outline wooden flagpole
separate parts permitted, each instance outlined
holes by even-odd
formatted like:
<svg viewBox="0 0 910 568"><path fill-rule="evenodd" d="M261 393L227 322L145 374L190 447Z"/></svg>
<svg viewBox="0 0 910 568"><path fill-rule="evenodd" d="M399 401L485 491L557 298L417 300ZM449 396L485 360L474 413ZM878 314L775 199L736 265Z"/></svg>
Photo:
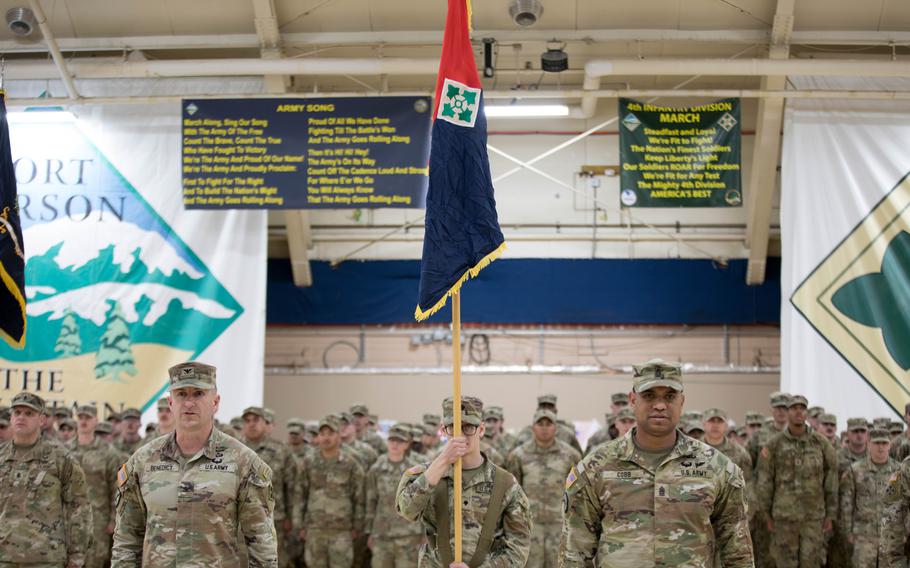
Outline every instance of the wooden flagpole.
<svg viewBox="0 0 910 568"><path fill-rule="evenodd" d="M461 395L461 345L460 341L461 329L460 304L460 290L452 294L452 343L453 365L453 418L454 436L459 438L462 434ZM454 466L454 491L453 500L454 522L454 562L462 563L462 533L463 527L462 512L462 459L458 458Z"/></svg>

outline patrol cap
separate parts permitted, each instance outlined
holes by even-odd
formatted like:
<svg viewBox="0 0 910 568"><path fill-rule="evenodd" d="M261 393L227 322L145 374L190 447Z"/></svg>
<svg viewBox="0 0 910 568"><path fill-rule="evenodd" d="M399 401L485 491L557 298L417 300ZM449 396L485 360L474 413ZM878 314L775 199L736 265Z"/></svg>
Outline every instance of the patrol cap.
<svg viewBox="0 0 910 568"><path fill-rule="evenodd" d="M775 407L789 407L790 395L786 393L778 391L770 393L770 406Z"/></svg>
<svg viewBox="0 0 910 568"><path fill-rule="evenodd" d="M745 421L746 425L753 426L758 426L763 425L765 417L760 413L751 411L746 413L745 417Z"/></svg>
<svg viewBox="0 0 910 568"><path fill-rule="evenodd" d="M158 399L157 404L157 409L160 410L166 410L170 408L169 403L169 398L167 397L163 397Z"/></svg>
<svg viewBox="0 0 910 568"><path fill-rule="evenodd" d="M276 416L274 411L270 408L264 407L263 410L264 414L264 418L268 424L274 424Z"/></svg>
<svg viewBox="0 0 910 568"><path fill-rule="evenodd" d="M484 408L483 416L484 420L491 419L495 419L501 421L503 420L503 409L498 406L490 406Z"/></svg>
<svg viewBox="0 0 910 568"><path fill-rule="evenodd" d="M847 422L847 427L848 431L869 430L869 425L865 418L855 418L849 418Z"/></svg>
<svg viewBox="0 0 910 568"><path fill-rule="evenodd" d="M685 426L685 434L689 434L697 430L703 432L704 432L703 424L697 421L689 421Z"/></svg>
<svg viewBox="0 0 910 568"><path fill-rule="evenodd" d="M538 409L535 413L533 417L533 424L537 424L540 420L545 419L550 420L553 424L557 424L557 415L552 410L546 409Z"/></svg>
<svg viewBox="0 0 910 568"><path fill-rule="evenodd" d="M356 416L358 415L365 416L369 416L369 410L367 406L361 403L356 403L351 406L349 411L352 416Z"/></svg>
<svg viewBox="0 0 910 568"><path fill-rule="evenodd" d="M893 434L899 434L903 432L904 426L902 422L896 421L890 421L888 428L889 432Z"/></svg>
<svg viewBox="0 0 910 568"><path fill-rule="evenodd" d="M336 414L340 424L341 421L345 422L348 424L353 424L354 420L350 412L343 411Z"/></svg>
<svg viewBox="0 0 910 568"><path fill-rule="evenodd" d="M429 436L436 436L438 431L438 427L430 424L416 424L414 430L416 432L418 432L418 436L426 435Z"/></svg>
<svg viewBox="0 0 910 568"><path fill-rule="evenodd" d="M736 435L740 437L744 437L747 436L747 431L745 426L739 426L735 428L734 427L733 431Z"/></svg>
<svg viewBox="0 0 910 568"><path fill-rule="evenodd" d="M637 393L641 393L656 387L668 387L679 392L683 391L681 366L668 363L661 359L653 359L645 363L633 366L633 391Z"/></svg>
<svg viewBox="0 0 910 568"><path fill-rule="evenodd" d="M286 425L289 427L293 425L299 426L305 429L306 423L302 418L297 417L293 417L287 420Z"/></svg>
<svg viewBox="0 0 910 568"><path fill-rule="evenodd" d="M58 430L60 428L67 427L75 430L77 426L75 421L71 418L67 417L61 420L58 426Z"/></svg>
<svg viewBox="0 0 910 568"><path fill-rule="evenodd" d="M773 417L764 417L762 423L762 427L769 426L774 426L775 423Z"/></svg>
<svg viewBox="0 0 910 568"><path fill-rule="evenodd" d="M872 428L870 435L870 442L874 443L877 442L890 442L891 440L890 432L888 430L879 428Z"/></svg>
<svg viewBox="0 0 910 568"><path fill-rule="evenodd" d="M14 396L10 404L11 409L18 407L27 407L39 413L44 413L46 410L45 401L39 396L29 392L21 392Z"/></svg>
<svg viewBox="0 0 910 568"><path fill-rule="evenodd" d="M835 415L831 413L824 413L818 416L818 420L820 424L837 425L837 419Z"/></svg>
<svg viewBox="0 0 910 568"><path fill-rule="evenodd" d="M616 416L612 413L605 413L605 421L608 426L615 424Z"/></svg>
<svg viewBox="0 0 910 568"><path fill-rule="evenodd" d="M319 422L318 426L319 430L325 427L331 428L330 429L337 433L340 427L338 416L330 414L322 418Z"/></svg>
<svg viewBox="0 0 910 568"><path fill-rule="evenodd" d="M703 413L700 411L693 410L685 412L681 416L682 421L696 421L701 422L703 419Z"/></svg>
<svg viewBox="0 0 910 568"><path fill-rule="evenodd" d="M816 418L825 412L824 408L820 406L813 406L808 409L808 417Z"/></svg>
<svg viewBox="0 0 910 568"><path fill-rule="evenodd" d="M168 390L172 391L176 389L190 387L202 389L212 389L216 388L216 367L197 362L187 362L173 366L168 370L170 382Z"/></svg>
<svg viewBox="0 0 910 568"><path fill-rule="evenodd" d="M430 414L423 414L422 421L425 424L431 424L437 426L442 422L442 418L440 415Z"/></svg>
<svg viewBox="0 0 910 568"><path fill-rule="evenodd" d="M426 430L431 426L422 424L413 424L408 426L410 426L412 437L412 442L417 442L426 432Z"/></svg>
<svg viewBox="0 0 910 568"><path fill-rule="evenodd" d="M374 414L370 414L369 416L368 414L368 423L372 425L374 425L378 424L379 420L378 415Z"/></svg>
<svg viewBox="0 0 910 568"><path fill-rule="evenodd" d="M626 420L630 420L634 421L636 420L633 409L627 407L622 409L617 413L615 417L615 421Z"/></svg>
<svg viewBox="0 0 910 568"><path fill-rule="evenodd" d="M891 422L891 419L886 417L879 417L873 419L872 424L873 428L887 429Z"/></svg>
<svg viewBox="0 0 910 568"><path fill-rule="evenodd" d="M537 396L537 400L538 406L545 404L548 404L553 406L557 406L557 396L554 394L545 394L538 397Z"/></svg>
<svg viewBox="0 0 910 568"><path fill-rule="evenodd" d="M483 420L483 404L480 399L472 396L461 396L461 414L463 423L477 426L481 424ZM450 425L454 423L453 407L453 397L447 397L443 402L443 421L446 426Z"/></svg>
<svg viewBox="0 0 910 568"><path fill-rule="evenodd" d="M412 434L408 424L396 423L388 430L388 439L395 439L407 442L412 442Z"/></svg>
<svg viewBox="0 0 910 568"><path fill-rule="evenodd" d="M706 422L714 418L719 418L725 421L729 420L728 419L728 415L726 411L720 408L711 408L703 412L702 417L704 422Z"/></svg>
<svg viewBox="0 0 910 568"><path fill-rule="evenodd" d="M306 433L311 434L309 435L315 436L319 434L319 427L318 423L314 423L310 424L307 424L305 427Z"/></svg>
<svg viewBox="0 0 910 568"><path fill-rule="evenodd" d="M93 417L97 417L98 412L96 407L92 405L81 405L76 408L76 417L80 416L85 415Z"/></svg>
<svg viewBox="0 0 910 568"><path fill-rule="evenodd" d="M802 405L808 407L808 401L806 397L802 395L791 395L788 404L788 408L798 405Z"/></svg>
<svg viewBox="0 0 910 568"><path fill-rule="evenodd" d="M55 406L52 411L54 417L68 418L72 418L72 411L68 407L62 406Z"/></svg>
<svg viewBox="0 0 910 568"><path fill-rule="evenodd" d="M122 421L122 418L121 413L114 411L108 415L108 421L111 422L118 422Z"/></svg>
<svg viewBox="0 0 910 568"><path fill-rule="evenodd" d="M94 431L97 434L113 434L113 426L110 422L106 421L101 421L96 424Z"/></svg>
<svg viewBox="0 0 910 568"><path fill-rule="evenodd" d="M619 392L611 394L611 402L614 404L619 404L624 403L629 405L630 401L628 393Z"/></svg>
<svg viewBox="0 0 910 568"><path fill-rule="evenodd" d="M305 432L305 428L302 424L296 423L288 424L286 428L288 433L298 434L302 434Z"/></svg>
<svg viewBox="0 0 910 568"><path fill-rule="evenodd" d="M230 419L230 424L232 428L237 429L241 429L243 425L243 419L240 417L234 417Z"/></svg>
<svg viewBox="0 0 910 568"><path fill-rule="evenodd" d="M141 420L141 411L136 408L128 408L121 413L121 419L124 420L128 419L132 419Z"/></svg>

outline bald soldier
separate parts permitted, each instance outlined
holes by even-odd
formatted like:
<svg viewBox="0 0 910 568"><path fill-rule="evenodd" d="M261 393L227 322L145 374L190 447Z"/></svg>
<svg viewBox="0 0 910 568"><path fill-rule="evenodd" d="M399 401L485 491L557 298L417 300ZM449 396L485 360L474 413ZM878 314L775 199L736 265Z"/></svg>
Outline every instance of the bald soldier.
<svg viewBox="0 0 910 568"><path fill-rule="evenodd" d="M749 534L743 473L732 460L716 449L686 436L678 429L684 401L681 367L657 359L635 367L631 398L637 425L623 437L598 446L571 470L565 482L564 506L566 511L561 544L560 567L638 568L643 567L714 566L715 550L724 568L753 568L753 553Z"/></svg>
<svg viewBox="0 0 910 568"><path fill-rule="evenodd" d="M278 568L277 544L273 516L274 502L270 468L248 447L214 427L214 416L219 407L220 397L216 388L216 368L191 361L169 368L170 405L176 421L176 432L156 439L136 451L118 473L117 519L112 556L112 568L139 567L241 567L238 537L244 540L251 568Z"/></svg>
<svg viewBox="0 0 910 568"><path fill-rule="evenodd" d="M420 521L428 542L420 548L418 568L465 568L469 566L510 567L524 567L528 559L531 536L531 516L528 499L521 487L510 473L492 463L481 449L481 441L484 433L483 404L478 398L463 395L461 399L462 421L462 436L454 437L453 398L443 400L443 422L449 440L434 460L408 469L402 477L397 491L396 506L399 513L409 521ZM454 473L452 466L460 456L462 460L463 531L462 536L464 563L453 562L454 531L453 526Z"/></svg>

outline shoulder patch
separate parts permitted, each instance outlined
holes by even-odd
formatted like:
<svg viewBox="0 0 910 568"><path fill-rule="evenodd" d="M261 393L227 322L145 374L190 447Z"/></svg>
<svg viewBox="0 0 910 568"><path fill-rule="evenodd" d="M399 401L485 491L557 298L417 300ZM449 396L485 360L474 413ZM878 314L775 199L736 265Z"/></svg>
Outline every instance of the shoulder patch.
<svg viewBox="0 0 910 568"><path fill-rule="evenodd" d="M123 487L128 479L128 475L126 467L126 464L123 464L119 470L117 474L117 479L118 487Z"/></svg>
<svg viewBox="0 0 910 568"><path fill-rule="evenodd" d="M760 454L764 459L768 459L770 456L770 452L767 446L763 447L762 448Z"/></svg>
<svg viewBox="0 0 910 568"><path fill-rule="evenodd" d="M424 472L424 469L422 465L416 465L406 470L406 473L411 476L414 476L419 475Z"/></svg>

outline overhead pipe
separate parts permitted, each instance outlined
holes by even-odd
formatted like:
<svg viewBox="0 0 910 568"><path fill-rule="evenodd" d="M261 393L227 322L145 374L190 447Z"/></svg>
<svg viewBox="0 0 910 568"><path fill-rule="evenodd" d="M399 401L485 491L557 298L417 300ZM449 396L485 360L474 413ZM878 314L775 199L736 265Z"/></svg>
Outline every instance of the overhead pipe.
<svg viewBox="0 0 910 568"><path fill-rule="evenodd" d="M471 375L522 375L535 374L558 375L585 375L596 374L619 375L631 375L633 371L632 365L601 366L597 365L466 365L462 367L462 374ZM325 367L319 368L288 365L268 365L263 369L268 376L375 375L419 376L424 375L450 375L452 371L451 367ZM747 375L780 373L780 366L736 366L683 364L682 370L688 374L742 374Z"/></svg>
<svg viewBox="0 0 910 568"><path fill-rule="evenodd" d="M48 50L51 54L57 73L64 83L69 98L75 100L79 99L79 94L76 88L69 70L50 28L47 23L47 18L38 0L30 0L30 6L35 15L37 22L45 41Z"/></svg>
<svg viewBox="0 0 910 568"><path fill-rule="evenodd" d="M833 59L716 59L682 59L663 58L659 59L597 59L589 61L585 64L585 76L601 78L607 76L677 76L692 75L715 76L846 76L869 77L903 77L910 76L910 61Z"/></svg>

